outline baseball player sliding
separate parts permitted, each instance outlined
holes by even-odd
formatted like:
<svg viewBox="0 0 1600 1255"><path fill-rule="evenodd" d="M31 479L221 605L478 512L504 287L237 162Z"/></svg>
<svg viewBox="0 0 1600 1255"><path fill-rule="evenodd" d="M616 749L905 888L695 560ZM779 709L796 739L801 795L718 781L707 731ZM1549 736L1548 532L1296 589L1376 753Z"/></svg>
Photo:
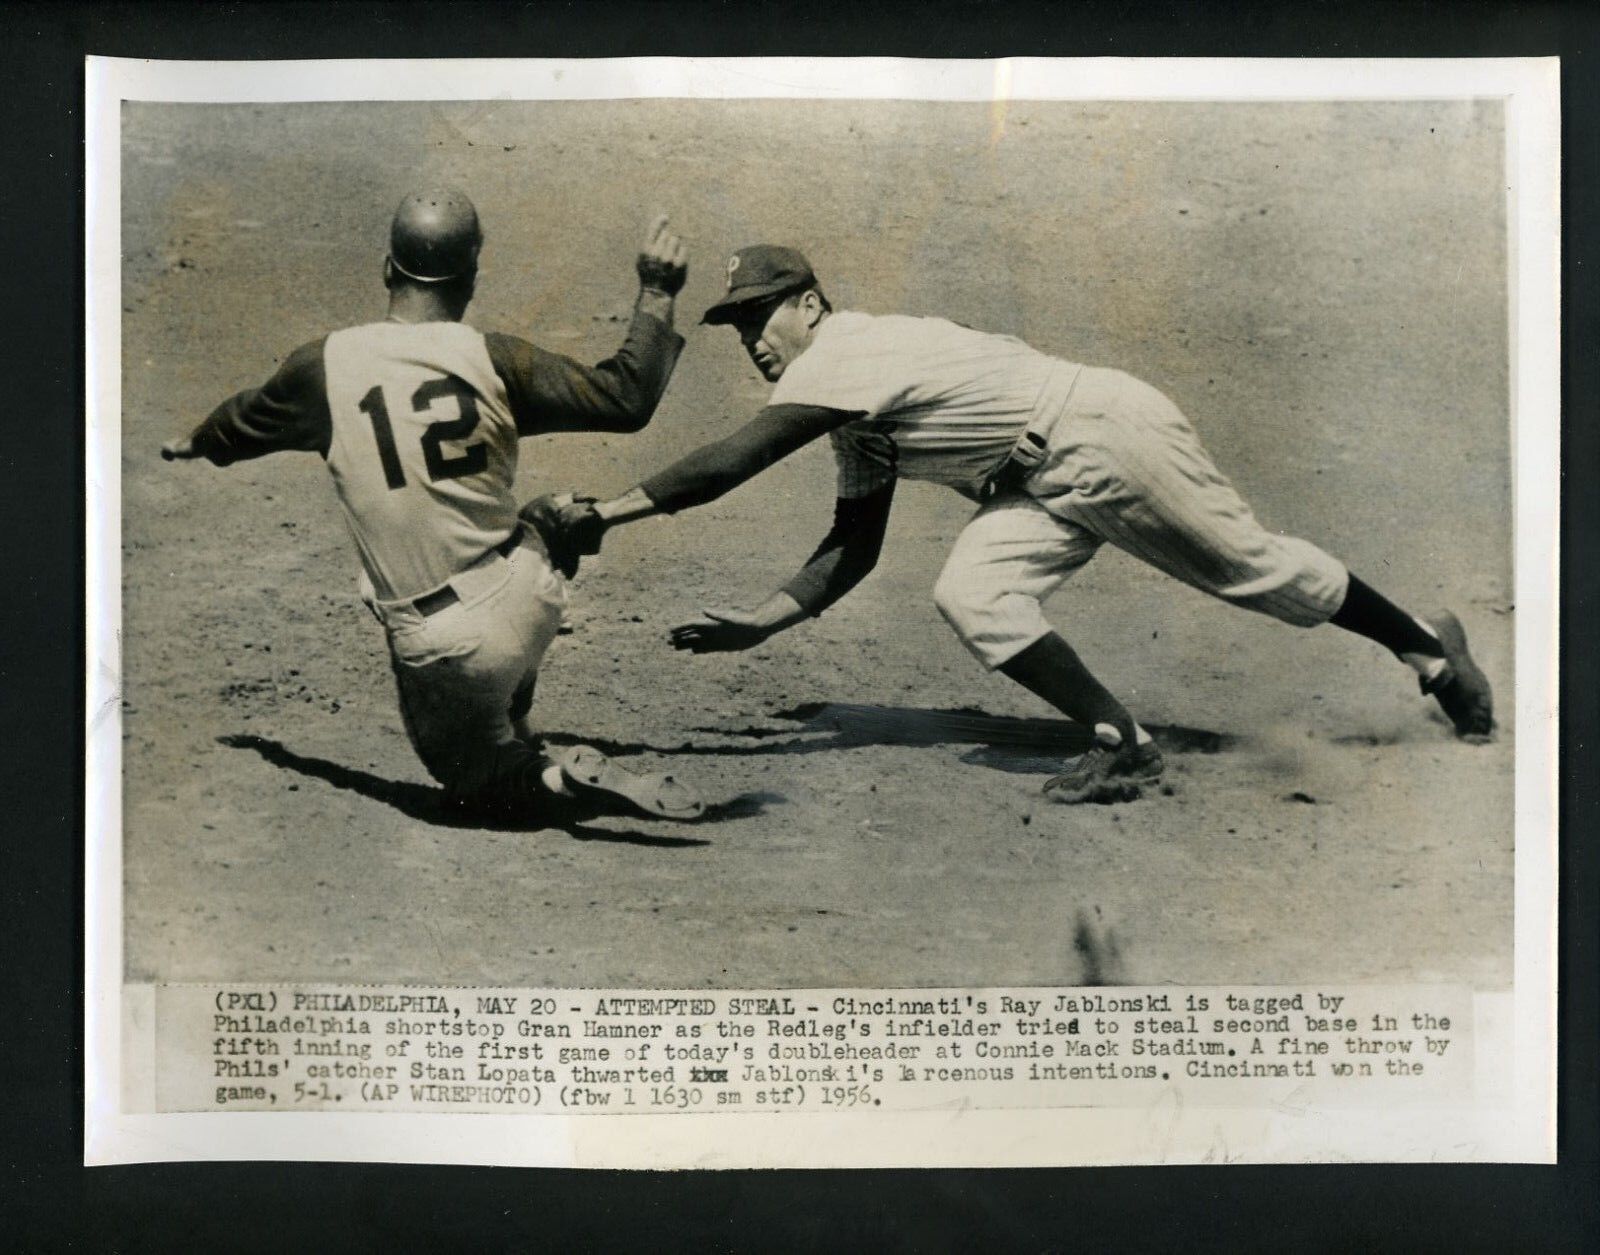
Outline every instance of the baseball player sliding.
<svg viewBox="0 0 1600 1255"><path fill-rule="evenodd" d="M757 368L775 387L768 405L745 427L696 451L611 501L568 505L560 514L558 547L594 553L609 526L708 503L817 437L829 436L838 462L834 525L800 572L753 610L717 609L671 632L674 646L698 653L746 649L826 609L856 585L878 561L897 478L943 483L982 503L958 538L932 593L937 608L975 656L1094 731L1095 743L1044 785L1047 796L1062 803L1129 801L1164 770L1158 745L1042 615L1041 602L1107 542L1216 597L1303 628L1329 622L1377 641L1413 669L1465 739L1484 740L1493 732L1492 693L1453 614L1420 619L1393 604L1318 547L1266 531L1209 458L1187 420L1164 394L1123 372L1058 361L1013 338L979 332L939 319L833 311L803 254L788 248L757 244L729 258L727 294L703 316L706 323L732 325Z"/></svg>
<svg viewBox="0 0 1600 1255"><path fill-rule="evenodd" d="M672 329L674 302L686 276L686 250L663 216L653 224L637 260L640 288L630 328L617 355L589 368L513 336L479 332L461 322L474 291L482 235L475 207L460 191L433 188L406 196L394 216L383 273L389 301L386 319L335 332L295 350L271 379L222 403L192 434L162 446L166 459L204 458L219 466L284 450L315 451L327 464L362 564L361 593L386 631L404 724L426 769L462 802L525 814L532 821L618 808L682 820L698 817L702 804L669 776L630 773L592 748L581 745L554 759L539 751L526 723L540 661L559 628L567 590L535 527L524 527L511 493L520 437L563 431L636 432L649 423L684 342ZM525 514L536 525L549 503L533 502Z"/></svg>

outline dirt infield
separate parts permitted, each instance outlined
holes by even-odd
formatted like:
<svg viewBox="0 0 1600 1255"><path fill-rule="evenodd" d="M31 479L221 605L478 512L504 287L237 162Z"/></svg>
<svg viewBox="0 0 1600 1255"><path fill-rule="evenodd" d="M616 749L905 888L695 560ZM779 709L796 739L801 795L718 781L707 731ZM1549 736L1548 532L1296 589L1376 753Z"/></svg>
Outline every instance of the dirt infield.
<svg viewBox="0 0 1600 1255"><path fill-rule="evenodd" d="M130 980L266 979L619 986L1074 984L1088 975L1137 982L1445 981L1510 986L1512 917L1511 514L1501 121L1495 105L935 105L620 102L553 105L127 106L123 119L123 430L125 965ZM549 654L534 713L554 743L589 742L690 779L717 805L701 825L602 820L565 830L472 827L449 810L405 742L379 629L355 596L356 560L319 458L286 454L226 469L161 463L157 448L316 334L383 316L380 268L388 212L406 189L435 180L459 183L476 200L489 234L472 322L595 361L619 343L632 295L631 254L652 212L666 209L694 249L680 320L688 347L655 421L642 435L544 437L523 442L519 495L576 486L608 494L755 412L768 392L726 329L696 327L730 248L765 238L805 248L837 306L941 315L1148 379L1175 399L1267 526L1313 539L1404 605L1457 608L1501 697L1502 733L1488 748L1457 744L1404 670L1371 644L1331 628L1304 633L1218 604L1108 549L1058 595L1047 612L1168 748L1170 790L1121 807L1062 808L1039 796L1044 776L1081 742L1039 702L970 659L931 606L933 577L971 508L947 489L903 485L879 570L834 611L747 654L688 658L666 647L666 630L707 604L753 605L810 552L832 513L832 459L810 448L708 508L619 530L576 580L571 631ZM1119 943L1115 971L1086 967L1079 927Z"/></svg>

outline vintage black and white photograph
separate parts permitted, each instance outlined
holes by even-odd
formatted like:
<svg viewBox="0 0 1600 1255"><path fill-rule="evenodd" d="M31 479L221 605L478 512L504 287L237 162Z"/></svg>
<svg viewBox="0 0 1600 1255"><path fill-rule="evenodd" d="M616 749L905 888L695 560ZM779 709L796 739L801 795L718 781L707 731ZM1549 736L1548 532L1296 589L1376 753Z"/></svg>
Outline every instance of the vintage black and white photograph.
<svg viewBox="0 0 1600 1255"><path fill-rule="evenodd" d="M129 984L264 982L644 990L1431 984L1506 995L1514 988L1519 700L1515 467L1517 408L1518 325L1515 173L1506 97L1491 92L1229 99L1224 73L1209 98L668 98L118 101L119 163L120 823L120 979Z"/></svg>

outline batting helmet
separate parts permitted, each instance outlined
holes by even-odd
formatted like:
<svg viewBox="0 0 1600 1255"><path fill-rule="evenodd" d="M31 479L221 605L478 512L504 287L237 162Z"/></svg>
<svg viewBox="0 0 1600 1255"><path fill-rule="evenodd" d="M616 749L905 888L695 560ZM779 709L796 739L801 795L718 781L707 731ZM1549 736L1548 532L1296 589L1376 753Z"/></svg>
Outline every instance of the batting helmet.
<svg viewBox="0 0 1600 1255"><path fill-rule="evenodd" d="M402 200L395 213L391 227L389 256L395 268L414 281L436 283L465 277L475 271L483 237L475 208L465 194L450 188L434 188L411 193Z"/></svg>

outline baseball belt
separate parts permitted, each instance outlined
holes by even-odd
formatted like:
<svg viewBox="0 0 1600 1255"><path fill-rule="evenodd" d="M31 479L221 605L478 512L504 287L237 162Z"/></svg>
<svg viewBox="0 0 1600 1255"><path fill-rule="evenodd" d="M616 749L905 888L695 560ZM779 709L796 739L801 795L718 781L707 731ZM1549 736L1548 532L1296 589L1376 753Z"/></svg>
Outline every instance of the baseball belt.
<svg viewBox="0 0 1600 1255"><path fill-rule="evenodd" d="M1042 466L1047 453L1050 434L1063 412L1082 367L1058 361L1052 368L1034 405L1033 415L1005 458L985 480L980 496L984 501L1004 493L1021 491L1025 482Z"/></svg>
<svg viewBox="0 0 1600 1255"><path fill-rule="evenodd" d="M1020 491L1027 480L1043 463L1046 451L1045 437L1031 428L1023 432L1006 457L984 483L982 496L985 500L1002 494Z"/></svg>
<svg viewBox="0 0 1600 1255"><path fill-rule="evenodd" d="M431 616L459 602L462 598L450 584L446 583L438 589L413 599L411 606L419 615ZM503 541L496 545L488 552L507 557L517 548L521 538L520 525Z"/></svg>

